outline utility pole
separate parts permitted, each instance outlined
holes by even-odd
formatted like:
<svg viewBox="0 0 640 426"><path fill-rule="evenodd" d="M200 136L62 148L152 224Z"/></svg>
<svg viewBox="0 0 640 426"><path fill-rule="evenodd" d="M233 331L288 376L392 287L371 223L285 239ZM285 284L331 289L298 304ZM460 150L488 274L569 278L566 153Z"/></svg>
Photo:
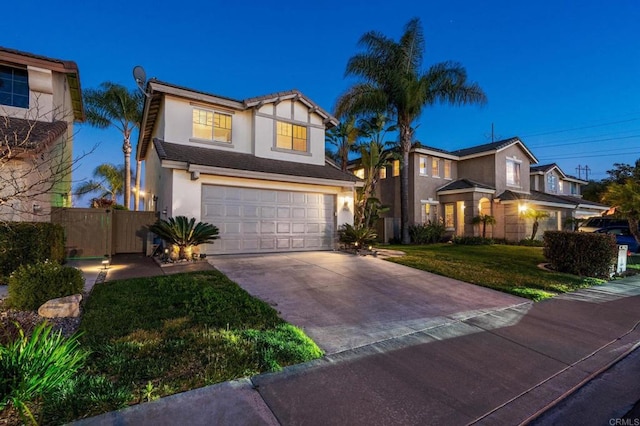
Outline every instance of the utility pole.
<svg viewBox="0 0 640 426"><path fill-rule="evenodd" d="M584 171L585 173L585 180L589 181L589 173L591 170L588 165L586 165L583 167L579 164L576 168L578 175L578 179L581 179L581 172Z"/></svg>

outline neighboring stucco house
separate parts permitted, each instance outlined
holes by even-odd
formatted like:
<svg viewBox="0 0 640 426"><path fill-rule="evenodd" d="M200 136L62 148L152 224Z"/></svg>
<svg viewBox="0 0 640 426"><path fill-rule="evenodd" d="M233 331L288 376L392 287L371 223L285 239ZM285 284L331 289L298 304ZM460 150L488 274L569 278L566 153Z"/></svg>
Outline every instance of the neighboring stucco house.
<svg viewBox="0 0 640 426"><path fill-rule="evenodd" d="M353 223L353 200L358 179L353 174L343 172L325 159L325 131L339 123L336 119L297 90L240 100L205 93L152 79L148 83L137 154L138 159L145 161L145 181L148 204L146 209L159 212L161 218L183 215L213 224L220 229L220 239L202 249L208 254L252 253L288 251L326 250L335 248L338 225Z"/></svg>
<svg viewBox="0 0 640 426"><path fill-rule="evenodd" d="M442 221L451 234L461 236L481 235L481 227L472 224L472 219L480 214L491 215L496 218L497 224L487 227L487 236L512 240L519 240L531 235L532 220L524 218L523 212L528 209L545 210L550 216L540 221L539 238L546 229L563 229L567 218L582 218L602 214L609 207L581 199L580 187L588 182L564 174L557 165L531 166L539 161L518 137L504 140L454 151L447 151L431 147L417 146L412 149L409 158L409 222L415 224ZM400 166L397 160L382 171L377 189L378 196L383 204L391 207L379 228L379 234L387 241L393 238L399 238L400 220ZM353 170L358 173L356 164Z"/></svg>
<svg viewBox="0 0 640 426"><path fill-rule="evenodd" d="M78 67L74 62L51 58L6 48L0 46L0 221L49 221L51 207L71 206L71 182L74 123L84 121L84 116Z"/></svg>

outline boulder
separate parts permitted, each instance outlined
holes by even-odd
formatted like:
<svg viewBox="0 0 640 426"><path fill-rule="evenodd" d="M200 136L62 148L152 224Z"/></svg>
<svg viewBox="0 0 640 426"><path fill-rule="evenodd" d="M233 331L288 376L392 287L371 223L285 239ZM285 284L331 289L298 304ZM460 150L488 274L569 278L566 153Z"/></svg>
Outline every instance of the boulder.
<svg viewBox="0 0 640 426"><path fill-rule="evenodd" d="M80 314L80 303L82 300L82 294L76 294L69 296L50 300L44 303L38 310L38 314L43 317L49 318L78 317Z"/></svg>

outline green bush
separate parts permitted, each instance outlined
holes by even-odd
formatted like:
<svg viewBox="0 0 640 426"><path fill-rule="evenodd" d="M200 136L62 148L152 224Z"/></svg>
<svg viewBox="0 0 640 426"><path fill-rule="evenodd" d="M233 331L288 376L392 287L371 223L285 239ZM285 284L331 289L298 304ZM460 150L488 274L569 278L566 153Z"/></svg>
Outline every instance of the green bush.
<svg viewBox="0 0 640 426"><path fill-rule="evenodd" d="M52 332L52 327L43 323L34 329L33 333L28 337L22 332L20 338L5 346L0 346L0 411L6 408L13 407L17 410L23 422L37 424L30 407L38 398L51 394L66 384L83 365L88 355L86 351L80 350L76 336L67 339L62 337L61 332Z"/></svg>
<svg viewBox="0 0 640 426"><path fill-rule="evenodd" d="M339 240L341 243L359 245L360 247L364 247L375 242L377 238L377 234L374 229L361 226L355 227L349 224L345 223L338 230Z"/></svg>
<svg viewBox="0 0 640 426"><path fill-rule="evenodd" d="M64 228L60 225L49 223L42 223L12 222L0 225L0 282L6 282L10 274L17 269L20 265L48 260L63 264L65 257L65 239Z"/></svg>
<svg viewBox="0 0 640 426"><path fill-rule="evenodd" d="M21 265L11 276L9 280L9 295L7 302L11 307L21 310L35 310L47 300L66 296L83 292L84 279L80 270L72 267L62 266L54 262L45 261L27 265Z"/></svg>
<svg viewBox="0 0 640 426"><path fill-rule="evenodd" d="M603 278L608 278L612 265L617 255L617 244L614 236L607 234L560 231L546 231L543 238L544 244L543 254L555 270L576 275Z"/></svg>
<svg viewBox="0 0 640 426"><path fill-rule="evenodd" d="M525 239L521 240L520 240L517 245L523 246L534 247L544 247L544 245L545 245L543 240L532 240L528 238Z"/></svg>
<svg viewBox="0 0 640 426"><path fill-rule="evenodd" d="M409 233L412 243L417 244L430 244L437 243L442 241L446 231L445 225L438 223L427 223L425 224L417 224L409 226Z"/></svg>
<svg viewBox="0 0 640 426"><path fill-rule="evenodd" d="M495 244L494 240L490 238L485 238L477 236L455 236L452 240L454 244L465 245L491 245Z"/></svg>

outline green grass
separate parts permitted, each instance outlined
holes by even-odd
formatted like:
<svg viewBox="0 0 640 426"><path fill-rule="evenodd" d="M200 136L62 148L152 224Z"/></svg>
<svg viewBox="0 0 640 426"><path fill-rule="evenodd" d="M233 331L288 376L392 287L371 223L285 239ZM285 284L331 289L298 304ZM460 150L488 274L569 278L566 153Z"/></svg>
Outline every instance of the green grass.
<svg viewBox="0 0 640 426"><path fill-rule="evenodd" d="M390 246L391 249L404 251L407 256L387 259L393 262L512 294L537 301L552 297L557 294L568 292L603 282L604 281L542 270L536 265L547 262L542 253L542 248L504 245L488 245L480 246L444 244L421 246Z"/></svg>
<svg viewBox="0 0 640 426"><path fill-rule="evenodd" d="M60 393L57 399L45 403L47 421L58 423L119 408L124 405L141 402L211 384L280 369L284 366L304 362L320 357L323 353L301 330L283 321L271 306L254 298L217 270L167 276L116 281L96 286L87 302L80 328L82 334L81 341L92 353L88 360L88 367L82 372L96 384L86 389L88 380L78 381L78 387ZM93 398L85 397L93 392Z"/></svg>

